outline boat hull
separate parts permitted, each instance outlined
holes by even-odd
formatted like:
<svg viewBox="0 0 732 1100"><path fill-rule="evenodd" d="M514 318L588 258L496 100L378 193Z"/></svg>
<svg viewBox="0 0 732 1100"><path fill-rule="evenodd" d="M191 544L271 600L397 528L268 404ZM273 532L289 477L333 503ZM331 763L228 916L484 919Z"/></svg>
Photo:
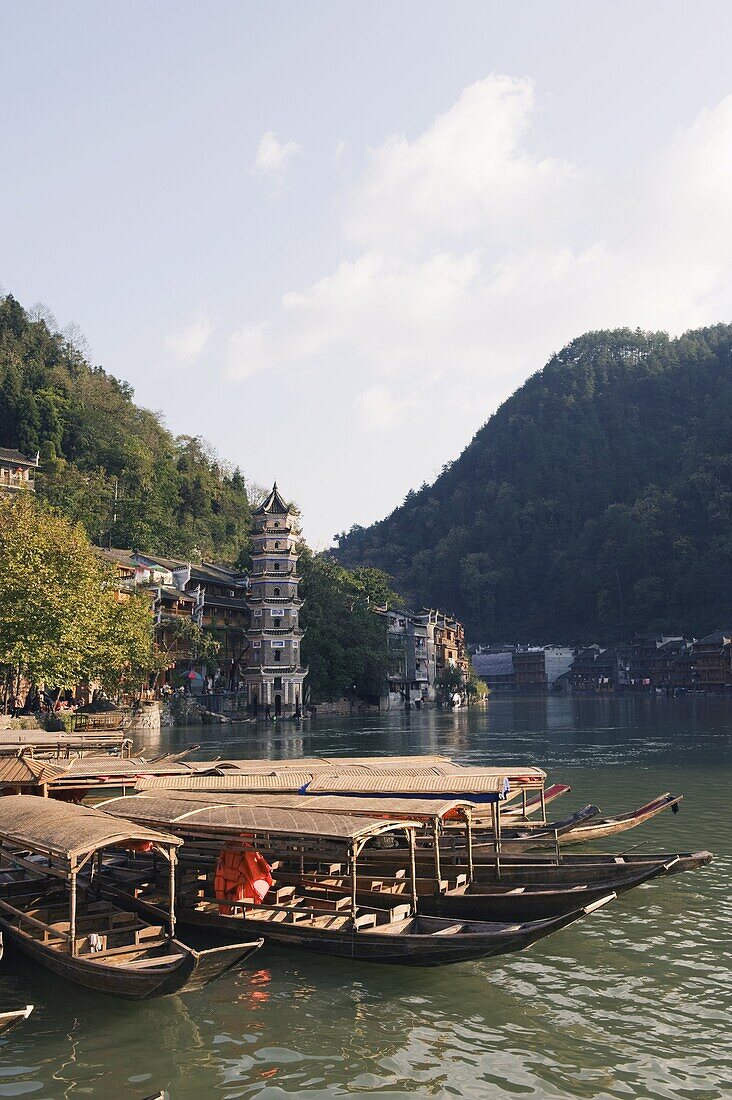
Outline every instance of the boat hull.
<svg viewBox="0 0 732 1100"><path fill-rule="evenodd" d="M240 936L243 927L250 933L262 935L270 943L358 961L429 967L468 961L521 951L578 920L615 897L612 893L590 904L583 905L550 920L512 923L461 920L457 930L453 931L454 921L423 915L368 929L330 929L307 927L301 923L277 924L248 915L245 919L184 906L178 913L183 925L227 936Z"/></svg>
<svg viewBox="0 0 732 1100"><path fill-rule="evenodd" d="M176 966L165 965L165 956L161 956L161 966L137 970L121 965L115 966L68 954L45 946L23 931L5 923L3 928L8 941L27 956L57 975L91 991L130 1000L144 1000L198 989L227 971L242 964L262 943L261 939L245 943L231 944L229 948L215 948L210 951L197 952L176 940L171 941L171 952L181 957Z"/></svg>

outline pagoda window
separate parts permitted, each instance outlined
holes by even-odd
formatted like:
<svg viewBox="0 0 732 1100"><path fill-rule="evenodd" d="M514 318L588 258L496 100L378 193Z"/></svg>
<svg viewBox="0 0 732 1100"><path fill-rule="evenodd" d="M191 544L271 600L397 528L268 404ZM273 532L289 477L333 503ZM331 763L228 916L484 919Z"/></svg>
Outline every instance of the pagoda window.
<svg viewBox="0 0 732 1100"><path fill-rule="evenodd" d="M280 589L279 587L275 587L273 591L274 598L275 597L279 597L280 595Z"/></svg>
<svg viewBox="0 0 732 1100"><path fill-rule="evenodd" d="M281 660L281 652L276 650L273 654L273 658L275 662L280 662Z"/></svg>

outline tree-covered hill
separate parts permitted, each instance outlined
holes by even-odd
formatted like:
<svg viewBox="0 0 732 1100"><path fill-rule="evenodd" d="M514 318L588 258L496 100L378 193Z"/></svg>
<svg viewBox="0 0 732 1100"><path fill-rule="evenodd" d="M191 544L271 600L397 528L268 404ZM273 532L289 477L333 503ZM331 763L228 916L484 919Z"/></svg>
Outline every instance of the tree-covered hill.
<svg viewBox="0 0 732 1100"><path fill-rule="evenodd" d="M38 493L72 519L82 522L93 541L186 557L199 553L211 557L236 560L248 544L250 511L244 479L238 470L229 469L208 445L195 437L173 437L156 414L134 404L132 387L89 364L71 340L54 331L43 319L31 317L11 295L0 299L0 445L34 456L40 450L42 475L38 480Z"/></svg>
<svg viewBox="0 0 732 1100"><path fill-rule="evenodd" d="M654 629L702 633L732 618L732 326L718 325L671 339L666 334L624 330L587 333L564 348L497 410L455 462L445 468L434 484L409 493L403 504L381 522L340 535L337 556L344 565L381 567L394 577L396 587L415 603L444 607L463 617L473 640L575 641L625 636L634 631Z"/></svg>

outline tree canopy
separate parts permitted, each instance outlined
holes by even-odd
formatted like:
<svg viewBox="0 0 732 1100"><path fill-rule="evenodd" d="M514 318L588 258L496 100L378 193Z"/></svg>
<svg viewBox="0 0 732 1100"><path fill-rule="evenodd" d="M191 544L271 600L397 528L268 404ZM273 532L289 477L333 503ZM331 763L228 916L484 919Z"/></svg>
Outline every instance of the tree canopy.
<svg viewBox="0 0 732 1100"><path fill-rule="evenodd" d="M172 436L158 415L135 404L132 387L89 363L80 349L81 341L54 331L51 317L38 310L32 316L10 295L0 299L0 446L18 449L31 457L40 451L42 476L38 480L38 495L84 526L91 539L102 544L186 557L201 555L236 561L248 548L250 511L247 488L240 470L229 468L203 440L189 436Z"/></svg>
<svg viewBox="0 0 732 1100"><path fill-rule="evenodd" d="M304 602L300 621L305 631L301 651L303 663L309 667L308 684L312 702L331 701L340 698L378 698L388 669L387 626L385 618L373 613L372 608L398 599L391 591L387 576L376 569L360 569L350 572L334 561L322 555L315 556L303 546L299 569L302 576L301 591Z"/></svg>
<svg viewBox="0 0 732 1100"><path fill-rule="evenodd" d="M732 611L732 326L718 325L671 339L665 334L625 330L588 333L566 346L496 411L457 460L446 468L433 484L413 493L386 519L368 528L355 528L339 537L338 559L346 566L371 566L386 570L405 597L416 605L439 606L460 616L474 641L583 641L618 638L646 630L702 634L727 621Z"/></svg>
<svg viewBox="0 0 732 1100"><path fill-rule="evenodd" d="M0 498L0 670L11 691L20 674L35 684L67 689L84 680L97 681L114 690L124 686L136 686L158 667L150 600L146 595L131 595L121 601L116 591L115 572L94 552L81 525L71 523L26 493Z"/></svg>

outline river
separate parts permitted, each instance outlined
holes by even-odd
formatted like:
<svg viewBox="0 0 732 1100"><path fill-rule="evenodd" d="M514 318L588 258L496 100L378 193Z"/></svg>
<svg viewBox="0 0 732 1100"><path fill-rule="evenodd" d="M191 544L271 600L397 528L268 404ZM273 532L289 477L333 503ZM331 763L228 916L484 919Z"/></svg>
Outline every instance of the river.
<svg viewBox="0 0 732 1100"><path fill-rule="evenodd" d="M0 1097L68 1097L141 1098L164 1087L172 1100L301 1097L305 1098L520 1097L534 1098L593 1097L711 1100L732 1095L730 914L732 703L708 698L672 700L552 697L547 699L493 698L485 708L404 714L359 720L319 719L296 731L289 723L266 729L246 725L164 730L149 751L201 741L199 756L288 757L318 753L363 755L444 752L467 764L528 763L545 766L550 779L571 782L573 792L552 807L559 816L591 800L608 812L628 809L668 790L686 795L679 816L668 813L618 840L614 850L641 843L646 851L710 848L716 862L701 870L640 888L580 923L541 942L526 953L457 966L424 970L344 962L265 946L242 971L193 994L140 1004L120 1002L75 989L8 951L0 969L0 1003L5 1009L31 1002L37 1007L28 1021L0 1040Z"/></svg>

